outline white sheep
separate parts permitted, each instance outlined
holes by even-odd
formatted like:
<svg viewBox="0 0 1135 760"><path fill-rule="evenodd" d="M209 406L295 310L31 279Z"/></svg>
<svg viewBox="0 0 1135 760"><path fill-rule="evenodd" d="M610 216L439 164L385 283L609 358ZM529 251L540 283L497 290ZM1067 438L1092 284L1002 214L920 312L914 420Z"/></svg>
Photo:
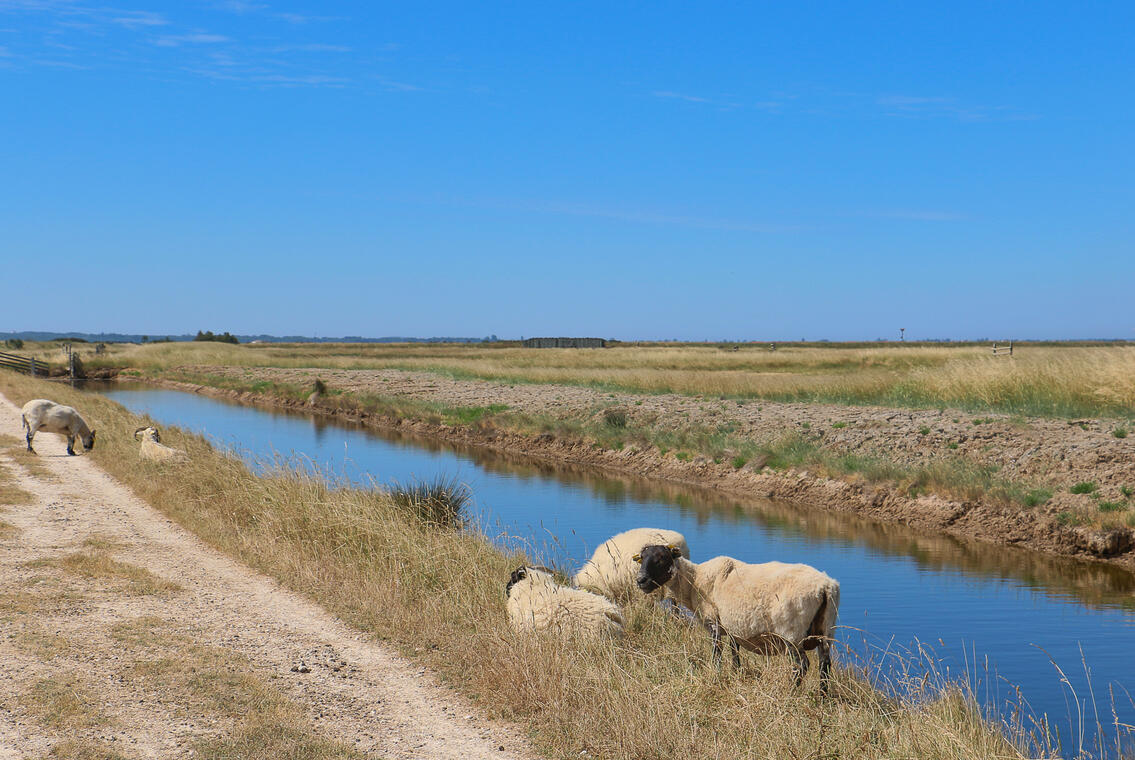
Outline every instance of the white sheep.
<svg viewBox="0 0 1135 760"><path fill-rule="evenodd" d="M56 403L46 399L36 399L26 403L21 410L22 427L26 429L27 451L35 453L31 443L38 430L67 436L67 455L75 455L74 444L77 437L81 439L84 450L90 451L94 447L95 434L74 408Z"/></svg>
<svg viewBox="0 0 1135 760"><path fill-rule="evenodd" d="M137 429L134 434L135 439L141 438L140 457L154 461L163 461L184 462L188 461L188 455L183 451L169 447L161 443L159 430L152 426L146 426Z"/></svg>
<svg viewBox="0 0 1135 760"><path fill-rule="evenodd" d="M671 530L651 528L635 528L613 536L597 548L590 559L573 578L574 585L603 595L621 604L626 604L636 595L635 580L639 568L632 558L646 546L654 544L679 546L684 557L689 558L690 554L686 539L681 533Z"/></svg>
<svg viewBox="0 0 1135 760"><path fill-rule="evenodd" d="M565 635L576 635L585 637L620 636L624 633L625 621L619 607L606 598L590 592L559 584L547 568L523 566L513 572L506 587L508 616L513 627L520 632L550 631Z"/></svg>
<svg viewBox="0 0 1135 760"><path fill-rule="evenodd" d="M818 649L822 690L826 690L831 664L831 649L840 596L840 584L829 576L807 565L774 562L753 565L723 555L701 563L689 562L676 547L650 545L634 558L641 565L635 582L643 592L651 593L663 586L667 597L691 610L709 630L712 636L714 663L721 664L723 636L729 638L735 665L740 665L739 646L760 653L784 653L795 657L797 686L801 683L810 665L805 651Z"/></svg>

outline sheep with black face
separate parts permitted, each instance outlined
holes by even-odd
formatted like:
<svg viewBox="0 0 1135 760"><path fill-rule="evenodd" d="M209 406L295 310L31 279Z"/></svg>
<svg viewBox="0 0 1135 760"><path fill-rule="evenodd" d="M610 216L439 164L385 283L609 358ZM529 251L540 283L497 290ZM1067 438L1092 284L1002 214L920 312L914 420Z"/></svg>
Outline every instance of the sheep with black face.
<svg viewBox="0 0 1135 760"><path fill-rule="evenodd" d="M619 608L606 598L590 592L559 584L550 570L543 567L522 566L513 571L506 587L508 617L513 627L520 632L552 631L559 634L589 637L604 636L619 636L623 634L625 621Z"/></svg>
<svg viewBox="0 0 1135 760"><path fill-rule="evenodd" d="M663 544L679 547L686 558L690 556L687 541L681 533L673 530L643 527L627 530L612 537L596 548L592 556L573 578L574 586L600 594L620 604L629 603L636 594L635 579L638 567L632 558L648 545Z"/></svg>
<svg viewBox="0 0 1135 760"><path fill-rule="evenodd" d="M822 688L826 689L831 666L831 649L840 596L840 584L829 576L807 565L775 562L749 564L723 555L701 563L694 563L685 558L676 546L650 545L633 558L640 565L635 584L646 594L664 587L666 597L690 609L708 629L712 637L714 663L721 666L724 638L729 640L735 665L740 665L740 647L759 653L785 653L795 658L797 685L801 683L810 665L806 651L817 649Z"/></svg>

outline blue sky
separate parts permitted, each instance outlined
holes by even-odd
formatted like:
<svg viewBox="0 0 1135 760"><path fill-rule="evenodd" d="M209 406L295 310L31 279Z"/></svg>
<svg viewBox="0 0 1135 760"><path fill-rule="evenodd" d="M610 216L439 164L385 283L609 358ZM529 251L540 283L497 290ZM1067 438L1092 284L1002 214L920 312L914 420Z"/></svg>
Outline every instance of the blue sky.
<svg viewBox="0 0 1135 760"><path fill-rule="evenodd" d="M585 334L628 339L875 339L907 329L907 337L1135 337L1135 285L1134 3L749 4L467 3L87 2L83 0L0 0L0 264L13 276L0 307L0 328L178 333L200 330L309 335L497 335ZM66 287L24 288L59 273Z"/></svg>

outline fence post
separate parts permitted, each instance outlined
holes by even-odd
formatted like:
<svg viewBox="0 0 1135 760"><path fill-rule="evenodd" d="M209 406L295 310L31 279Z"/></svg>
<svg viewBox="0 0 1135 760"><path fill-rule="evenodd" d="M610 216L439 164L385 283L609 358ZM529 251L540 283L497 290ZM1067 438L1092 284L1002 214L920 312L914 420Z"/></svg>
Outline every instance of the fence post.
<svg viewBox="0 0 1135 760"><path fill-rule="evenodd" d="M33 356L30 360L30 372L33 377L36 375L36 361Z"/></svg>

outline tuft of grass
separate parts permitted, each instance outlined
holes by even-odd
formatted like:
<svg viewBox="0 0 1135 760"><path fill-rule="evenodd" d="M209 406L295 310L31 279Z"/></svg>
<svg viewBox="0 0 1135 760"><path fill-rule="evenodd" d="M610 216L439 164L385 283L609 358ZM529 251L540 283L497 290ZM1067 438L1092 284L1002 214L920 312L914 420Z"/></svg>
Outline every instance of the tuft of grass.
<svg viewBox="0 0 1135 760"><path fill-rule="evenodd" d="M1088 522L1085 516L1069 511L1062 511L1055 516L1056 521L1061 525L1072 526L1078 526L1086 524Z"/></svg>
<svg viewBox="0 0 1135 760"><path fill-rule="evenodd" d="M426 525L447 528L457 528L465 524L469 516L467 510L472 502L472 493L468 486L454 478L440 476L431 481L418 481L406 485L393 483L387 489L393 503Z"/></svg>
<svg viewBox="0 0 1135 760"><path fill-rule="evenodd" d="M1135 493L1135 489L1126 485L1122 485L1119 489L1122 495L1127 498L1131 498Z"/></svg>
<svg viewBox="0 0 1135 760"><path fill-rule="evenodd" d="M691 454L686 451L677 451L675 454L676 459L683 462L689 461L691 458Z"/></svg>
<svg viewBox="0 0 1135 760"><path fill-rule="evenodd" d="M59 480L56 476L38 455L27 451L23 444L9 449L8 452L12 459L33 477L39 480L51 482Z"/></svg>
<svg viewBox="0 0 1135 760"><path fill-rule="evenodd" d="M1128 434L1128 430L1124 427L1117 427L1113 429L1112 433L1115 438L1122 439L1126 438Z"/></svg>
<svg viewBox="0 0 1135 760"><path fill-rule="evenodd" d="M847 422L840 421L832 424L832 429L841 429L847 427Z"/></svg>
<svg viewBox="0 0 1135 760"><path fill-rule="evenodd" d="M734 457L731 461L732 466L736 469L741 469L749 461L746 457L739 455Z"/></svg>
<svg viewBox="0 0 1135 760"><path fill-rule="evenodd" d="M56 558L45 558L29 561L26 566L35 568L52 567L85 578L120 582L118 588L125 593L144 595L166 593L181 590L180 586L174 582L163 579L146 569L132 564L116 560L103 550L89 549Z"/></svg>
<svg viewBox="0 0 1135 760"><path fill-rule="evenodd" d="M1028 507L1033 507L1042 505L1048 502L1052 498L1053 493L1050 489L1042 488L1035 488L1027 491L1024 498L1024 504Z"/></svg>
<svg viewBox="0 0 1135 760"><path fill-rule="evenodd" d="M1090 481L1082 481L1071 486L1069 490L1071 494L1091 494L1097 490L1097 483Z"/></svg>
<svg viewBox="0 0 1135 760"><path fill-rule="evenodd" d="M920 427L918 431L920 435L924 436L928 435L932 430L928 427L924 426Z"/></svg>
<svg viewBox="0 0 1135 760"><path fill-rule="evenodd" d="M44 726L59 730L78 730L92 728L108 724L111 720L99 710L97 698L93 695L79 675L73 672L63 672L36 681L18 697L20 704Z"/></svg>
<svg viewBox="0 0 1135 760"><path fill-rule="evenodd" d="M1117 512L1126 510L1128 505L1124 502L1106 501L1100 501L1098 504L1098 510L1101 512Z"/></svg>
<svg viewBox="0 0 1135 760"><path fill-rule="evenodd" d="M102 741L91 739L68 739L54 746L49 756L53 760L127 760L127 758Z"/></svg>
<svg viewBox="0 0 1135 760"><path fill-rule="evenodd" d="M51 749L51 753L47 756L53 760L127 760L125 754L120 754L108 744L89 738L68 738L68 740L55 745Z"/></svg>
<svg viewBox="0 0 1135 760"><path fill-rule="evenodd" d="M610 427L622 429L627 427L627 415L626 410L616 407L605 409L603 415L604 423Z"/></svg>

